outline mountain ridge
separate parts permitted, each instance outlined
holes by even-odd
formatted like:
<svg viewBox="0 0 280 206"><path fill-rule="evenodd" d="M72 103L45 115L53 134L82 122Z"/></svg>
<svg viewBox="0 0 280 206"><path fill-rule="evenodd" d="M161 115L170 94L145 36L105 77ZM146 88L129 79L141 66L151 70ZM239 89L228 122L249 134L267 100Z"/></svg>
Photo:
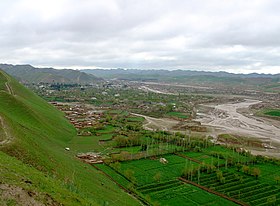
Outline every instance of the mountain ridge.
<svg viewBox="0 0 280 206"><path fill-rule="evenodd" d="M134 205L140 205L137 201L123 191L115 184L91 166L82 162L75 157L76 151L66 151L65 148L69 146L69 143L77 134L76 130L64 116L64 114L22 85L13 78L0 70L0 115L1 119L0 124L0 205L12 205L8 202L14 202L14 205L53 205L57 206L62 205L104 205L105 201L113 205L124 205L127 201ZM16 197L27 196L31 194L31 202L37 200L36 204L26 203L26 199L19 199ZM115 200L117 195L118 201Z"/></svg>
<svg viewBox="0 0 280 206"><path fill-rule="evenodd" d="M52 68L37 68L30 65L29 64L21 65L4 64L0 64L0 68L17 79L24 83L67 83L88 84L92 84L102 80L103 79L97 77L92 74L88 74L84 72L76 70L68 69L62 69L60 70Z"/></svg>
<svg viewBox="0 0 280 206"><path fill-rule="evenodd" d="M137 69L128 69L119 68L115 69L85 69L79 70L88 73L93 73L97 76L101 77L111 73L115 75L120 74L156 74L167 75L174 74L172 75L180 74L192 76L202 76L206 75L222 77L239 77L250 78L269 77L280 77L280 73L275 74L255 73L257 72L247 74L239 73L232 73L224 71L210 71L190 70L184 70L180 69L172 70L156 69L158 70L149 69L145 70Z"/></svg>

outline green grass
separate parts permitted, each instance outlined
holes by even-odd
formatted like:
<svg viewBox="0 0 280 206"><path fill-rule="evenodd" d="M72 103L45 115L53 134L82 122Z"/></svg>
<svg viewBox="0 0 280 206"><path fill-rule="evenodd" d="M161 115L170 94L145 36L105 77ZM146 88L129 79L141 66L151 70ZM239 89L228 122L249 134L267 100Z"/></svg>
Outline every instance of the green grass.
<svg viewBox="0 0 280 206"><path fill-rule="evenodd" d="M275 177L280 176L280 166L267 163L263 164L259 164L252 166L259 168L261 172L259 180L260 181L264 183L269 183L267 184L273 185L278 188L280 188L280 182L277 184L275 180Z"/></svg>
<svg viewBox="0 0 280 206"><path fill-rule="evenodd" d="M32 191L38 193L38 198L43 202L45 201L44 198L46 194L50 195L54 200L65 205L85 205L94 204L94 201L89 201L80 197L76 192L77 189L71 180L66 182L58 180L50 176L47 176L43 173L31 167L26 165L20 161L15 158L11 157L4 153L0 151L0 176L1 184L6 184L10 185L14 187L18 187L22 188L26 191Z"/></svg>
<svg viewBox="0 0 280 206"><path fill-rule="evenodd" d="M203 149L203 153L207 154L205 155L213 156L215 154L219 154L219 157L222 158L230 158L242 163L242 162L246 162L250 160L251 159L238 153L232 150L225 147L219 146L214 146L212 147L208 147L210 148Z"/></svg>
<svg viewBox="0 0 280 206"><path fill-rule="evenodd" d="M197 205L208 206L210 205L215 206L222 206L226 205L229 206L236 205L236 204L223 198L207 192L201 189L191 185L187 184L183 184L178 186L166 188L163 190L159 190L150 194L149 195L153 201L160 203L160 205L164 205L173 206L182 205L199 206Z"/></svg>
<svg viewBox="0 0 280 206"><path fill-rule="evenodd" d="M139 185L143 185L155 182L154 176L158 173L162 174L161 175L161 180L168 180L182 176L182 172L185 167L192 167L194 168L199 166L199 164L175 155L163 155L162 157L166 158L168 162L168 164L164 164L160 163L158 158L153 160L154 159L143 159L132 161L122 162L121 165L121 170L122 174L125 174L125 171L129 169L134 171L134 175L136 179L137 184Z"/></svg>
<svg viewBox="0 0 280 206"><path fill-rule="evenodd" d="M146 119L143 117L129 117L125 119L129 122L142 122Z"/></svg>
<svg viewBox="0 0 280 206"><path fill-rule="evenodd" d="M128 188L131 184L131 182L121 175L116 172L115 170L108 166L104 164L96 164L96 166L111 177L122 186L125 188Z"/></svg>
<svg viewBox="0 0 280 206"><path fill-rule="evenodd" d="M120 110L111 110L107 111L108 114L115 115L119 115L126 116L130 114L126 111Z"/></svg>
<svg viewBox="0 0 280 206"><path fill-rule="evenodd" d="M6 91L7 89L6 88L6 84L5 86L6 79L4 75L3 76L4 73L1 69L0 71L0 90Z"/></svg>
<svg viewBox="0 0 280 206"><path fill-rule="evenodd" d="M68 147L72 150L74 150L70 152L76 152L74 153L83 152L101 152L107 149L108 145L108 143L104 144L100 144L99 140L106 140L112 138L112 134L102 134L104 135L96 136L76 136L72 138L72 140L68 143Z"/></svg>
<svg viewBox="0 0 280 206"><path fill-rule="evenodd" d="M189 118L189 116L183 113L179 112L168 112L167 115L173 117L182 118L180 119L185 119Z"/></svg>
<svg viewBox="0 0 280 206"><path fill-rule="evenodd" d="M130 153L134 153L133 154L140 152L138 151L141 151L141 146L133 146L135 147L130 147L120 148L117 150L122 151L126 151Z"/></svg>
<svg viewBox="0 0 280 206"><path fill-rule="evenodd" d="M95 131L98 133L102 134L107 133L111 133L115 131L113 130L117 129L113 126L111 125L104 125L106 126L102 129Z"/></svg>
<svg viewBox="0 0 280 206"><path fill-rule="evenodd" d="M0 150L9 155L15 157L23 163L39 171L48 176L52 177L54 181L63 182L66 184L71 183L69 190L86 202L92 202L95 204L103 204L107 202L111 205L122 205L126 203L132 205L137 205L140 203L121 190L110 180L98 171L75 158L76 152L74 147L69 152L65 151L64 147L72 147L77 139L75 128L64 118L64 114L18 83L14 79L0 75L0 82L7 81L15 93L15 96L8 93L4 90L0 90L0 115L4 120L6 126L13 138L11 143L1 146ZM22 175L22 171L14 167L14 173L18 175ZM87 139L81 143L86 148L87 141L92 141ZM4 176L2 181L8 181L8 177ZM2 158L0 160L1 165L5 165ZM94 140L92 146L98 145ZM105 185L100 185L102 181ZM37 184L33 187L39 187Z"/></svg>
<svg viewBox="0 0 280 206"><path fill-rule="evenodd" d="M205 164L212 165L210 164L218 165L225 164L225 160L223 159L219 159L215 157L205 154L207 153L199 152L186 152L182 153L182 154L199 161L202 163L204 162Z"/></svg>
<svg viewBox="0 0 280 206"><path fill-rule="evenodd" d="M276 204L274 205L279 205L280 201L280 190L277 188L260 180L256 180L256 178L243 173L234 171L232 170L223 170L222 174L225 179L224 184L218 181L216 173L212 173L208 174L205 173L200 175L199 184L216 191L224 194L235 199L241 200L241 201L249 204L250 205L260 205L267 204L267 198L275 195L276 199ZM199 182L197 177L192 179L195 182Z"/></svg>
<svg viewBox="0 0 280 206"><path fill-rule="evenodd" d="M274 110L269 110L263 113L266 115L272 116L275 117L280 117L280 110L278 109L272 109Z"/></svg>

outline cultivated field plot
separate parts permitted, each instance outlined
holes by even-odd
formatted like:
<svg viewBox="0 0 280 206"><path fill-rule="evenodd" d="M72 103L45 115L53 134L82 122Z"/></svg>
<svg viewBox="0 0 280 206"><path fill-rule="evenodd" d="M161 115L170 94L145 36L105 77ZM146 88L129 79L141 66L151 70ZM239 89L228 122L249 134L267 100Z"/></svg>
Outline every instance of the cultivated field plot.
<svg viewBox="0 0 280 206"><path fill-rule="evenodd" d="M147 150L143 151L141 150L142 146L124 147L119 148L115 147L112 151L112 152L117 153L124 151L134 154L139 153L146 153L146 156L152 156L156 155L163 154L171 153L175 151L180 151L184 149L180 146L175 145L171 144L163 143L159 143L157 144L151 144L149 145ZM148 137L147 140L147 141L151 141Z"/></svg>
<svg viewBox="0 0 280 206"><path fill-rule="evenodd" d="M202 151L197 152L193 151L183 152L178 153L183 157L188 158L200 164L211 165L218 167L223 167L231 162L235 162L244 163L250 161L250 158L245 156L230 149L219 146L214 146L208 148L202 149Z"/></svg>
<svg viewBox="0 0 280 206"><path fill-rule="evenodd" d="M260 164L254 165L259 168L261 172L260 176L259 181L273 185L279 188L280 190L280 166L272 164L267 163L265 164Z"/></svg>
<svg viewBox="0 0 280 206"><path fill-rule="evenodd" d="M207 153L199 152L181 152L183 153L179 153L189 158L191 158L201 163L201 164L204 163L210 165L221 165L225 164L225 160L223 159L214 157L206 154Z"/></svg>
<svg viewBox="0 0 280 206"><path fill-rule="evenodd" d="M130 170L133 171L134 176L136 180L136 184L139 186L152 183L157 181L155 177L157 174L158 176L158 180L164 181L165 180L170 180L181 176L182 172L185 167L190 167L194 168L199 166L199 164L191 161L187 159L174 155L163 155L162 157L166 159L168 162L168 164L164 164L160 163L159 158L153 159L143 159L132 161L122 162L121 165L121 173L124 174L126 170Z"/></svg>
<svg viewBox="0 0 280 206"><path fill-rule="evenodd" d="M276 205L280 204L280 190L276 187L266 183L261 182L255 178L241 173L236 173L223 171L224 182L219 181L216 173L206 174L201 174L199 178L198 177L192 178L192 181L197 183L210 189L226 195L235 199L237 199L245 203L252 205Z"/></svg>
<svg viewBox="0 0 280 206"><path fill-rule="evenodd" d="M190 117L187 115L187 114L179 112L169 112L165 115L172 117L180 118L181 119L186 119Z"/></svg>
<svg viewBox="0 0 280 206"><path fill-rule="evenodd" d="M250 161L250 158L232 150L221 146L212 146L214 147L209 147L202 150L204 151L201 151L207 155L214 156L218 157L218 156L222 159L231 159L241 163L244 163Z"/></svg>
<svg viewBox="0 0 280 206"><path fill-rule="evenodd" d="M178 180L169 181L163 182L156 184L152 184L137 188L142 194L150 197L153 202L157 202L161 205L166 205L173 206L183 205L194 206L201 205L225 206L225 205L229 206L236 205L236 204L225 199L205 191L192 185L183 183Z"/></svg>
<svg viewBox="0 0 280 206"><path fill-rule="evenodd" d="M214 146L209 148L203 149L199 152L194 151L184 152L177 154L169 154L137 160L114 163L110 166L104 165L98 165L99 168L115 180L119 184L128 189L135 188L138 196L147 200L153 203L158 203L161 205L236 205L221 196L224 195L244 203L244 205L280 205L280 185L279 187L280 176L276 182L280 169L278 165L271 163L258 163L253 164L251 157L242 155L230 149L219 146ZM184 183L177 179L187 170L194 171L192 175L188 176L188 180L221 194L220 196L215 195L195 186ZM234 161L234 164L246 166L248 162L249 173L244 173L243 169L238 172L236 167L231 165L228 168L226 163L231 157ZM217 171L208 173L199 169L204 165L212 165L216 166ZM258 168L261 172L257 177L253 177L251 173L254 168ZM159 161L161 157L167 160L166 165ZM222 178L218 177L218 173L222 173ZM135 147L132 149L140 149Z"/></svg>
<svg viewBox="0 0 280 206"><path fill-rule="evenodd" d="M96 168L97 167L100 169L112 178L112 179L125 188L128 188L132 183L127 179L123 176L115 171L115 170L108 166L104 164L96 164Z"/></svg>
<svg viewBox="0 0 280 206"><path fill-rule="evenodd" d="M266 116L267 115L276 117L280 117L280 110L278 109L273 109L269 110L270 109L266 110L263 112Z"/></svg>

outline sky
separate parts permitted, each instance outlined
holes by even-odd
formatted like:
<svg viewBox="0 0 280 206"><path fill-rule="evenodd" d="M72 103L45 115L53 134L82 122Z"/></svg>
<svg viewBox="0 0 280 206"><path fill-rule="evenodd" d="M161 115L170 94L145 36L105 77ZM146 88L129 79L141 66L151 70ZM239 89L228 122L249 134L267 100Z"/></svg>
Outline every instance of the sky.
<svg viewBox="0 0 280 206"><path fill-rule="evenodd" d="M238 0L104 0L0 0L0 62L14 64L29 64L40 67L69 68L79 69L86 68L121 68L144 69L166 69L170 70L179 69L217 71L226 71L236 73L280 73L280 0L254 0L250 1Z"/></svg>

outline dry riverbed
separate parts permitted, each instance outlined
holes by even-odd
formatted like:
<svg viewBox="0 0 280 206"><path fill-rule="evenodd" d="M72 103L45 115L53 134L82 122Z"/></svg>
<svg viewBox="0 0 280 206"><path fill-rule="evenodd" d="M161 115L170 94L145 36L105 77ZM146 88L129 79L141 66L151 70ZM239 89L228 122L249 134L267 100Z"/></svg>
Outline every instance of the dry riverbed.
<svg viewBox="0 0 280 206"><path fill-rule="evenodd" d="M226 133L255 138L270 145L271 144L277 147L276 149L280 148L280 122L275 121L273 122L268 120L264 118L255 117L252 115L245 115L239 112L243 109L247 109L251 105L260 103L260 101L256 100L247 99L242 102L221 104L201 105L202 109L198 111L197 119L195 120L199 121L204 125L209 127L213 130L211 132L213 136L217 136L219 134ZM266 149L263 151L255 151L252 153L259 154L267 154L273 152L274 156L276 156L274 151ZM208 109L203 112L203 108L208 107Z"/></svg>

